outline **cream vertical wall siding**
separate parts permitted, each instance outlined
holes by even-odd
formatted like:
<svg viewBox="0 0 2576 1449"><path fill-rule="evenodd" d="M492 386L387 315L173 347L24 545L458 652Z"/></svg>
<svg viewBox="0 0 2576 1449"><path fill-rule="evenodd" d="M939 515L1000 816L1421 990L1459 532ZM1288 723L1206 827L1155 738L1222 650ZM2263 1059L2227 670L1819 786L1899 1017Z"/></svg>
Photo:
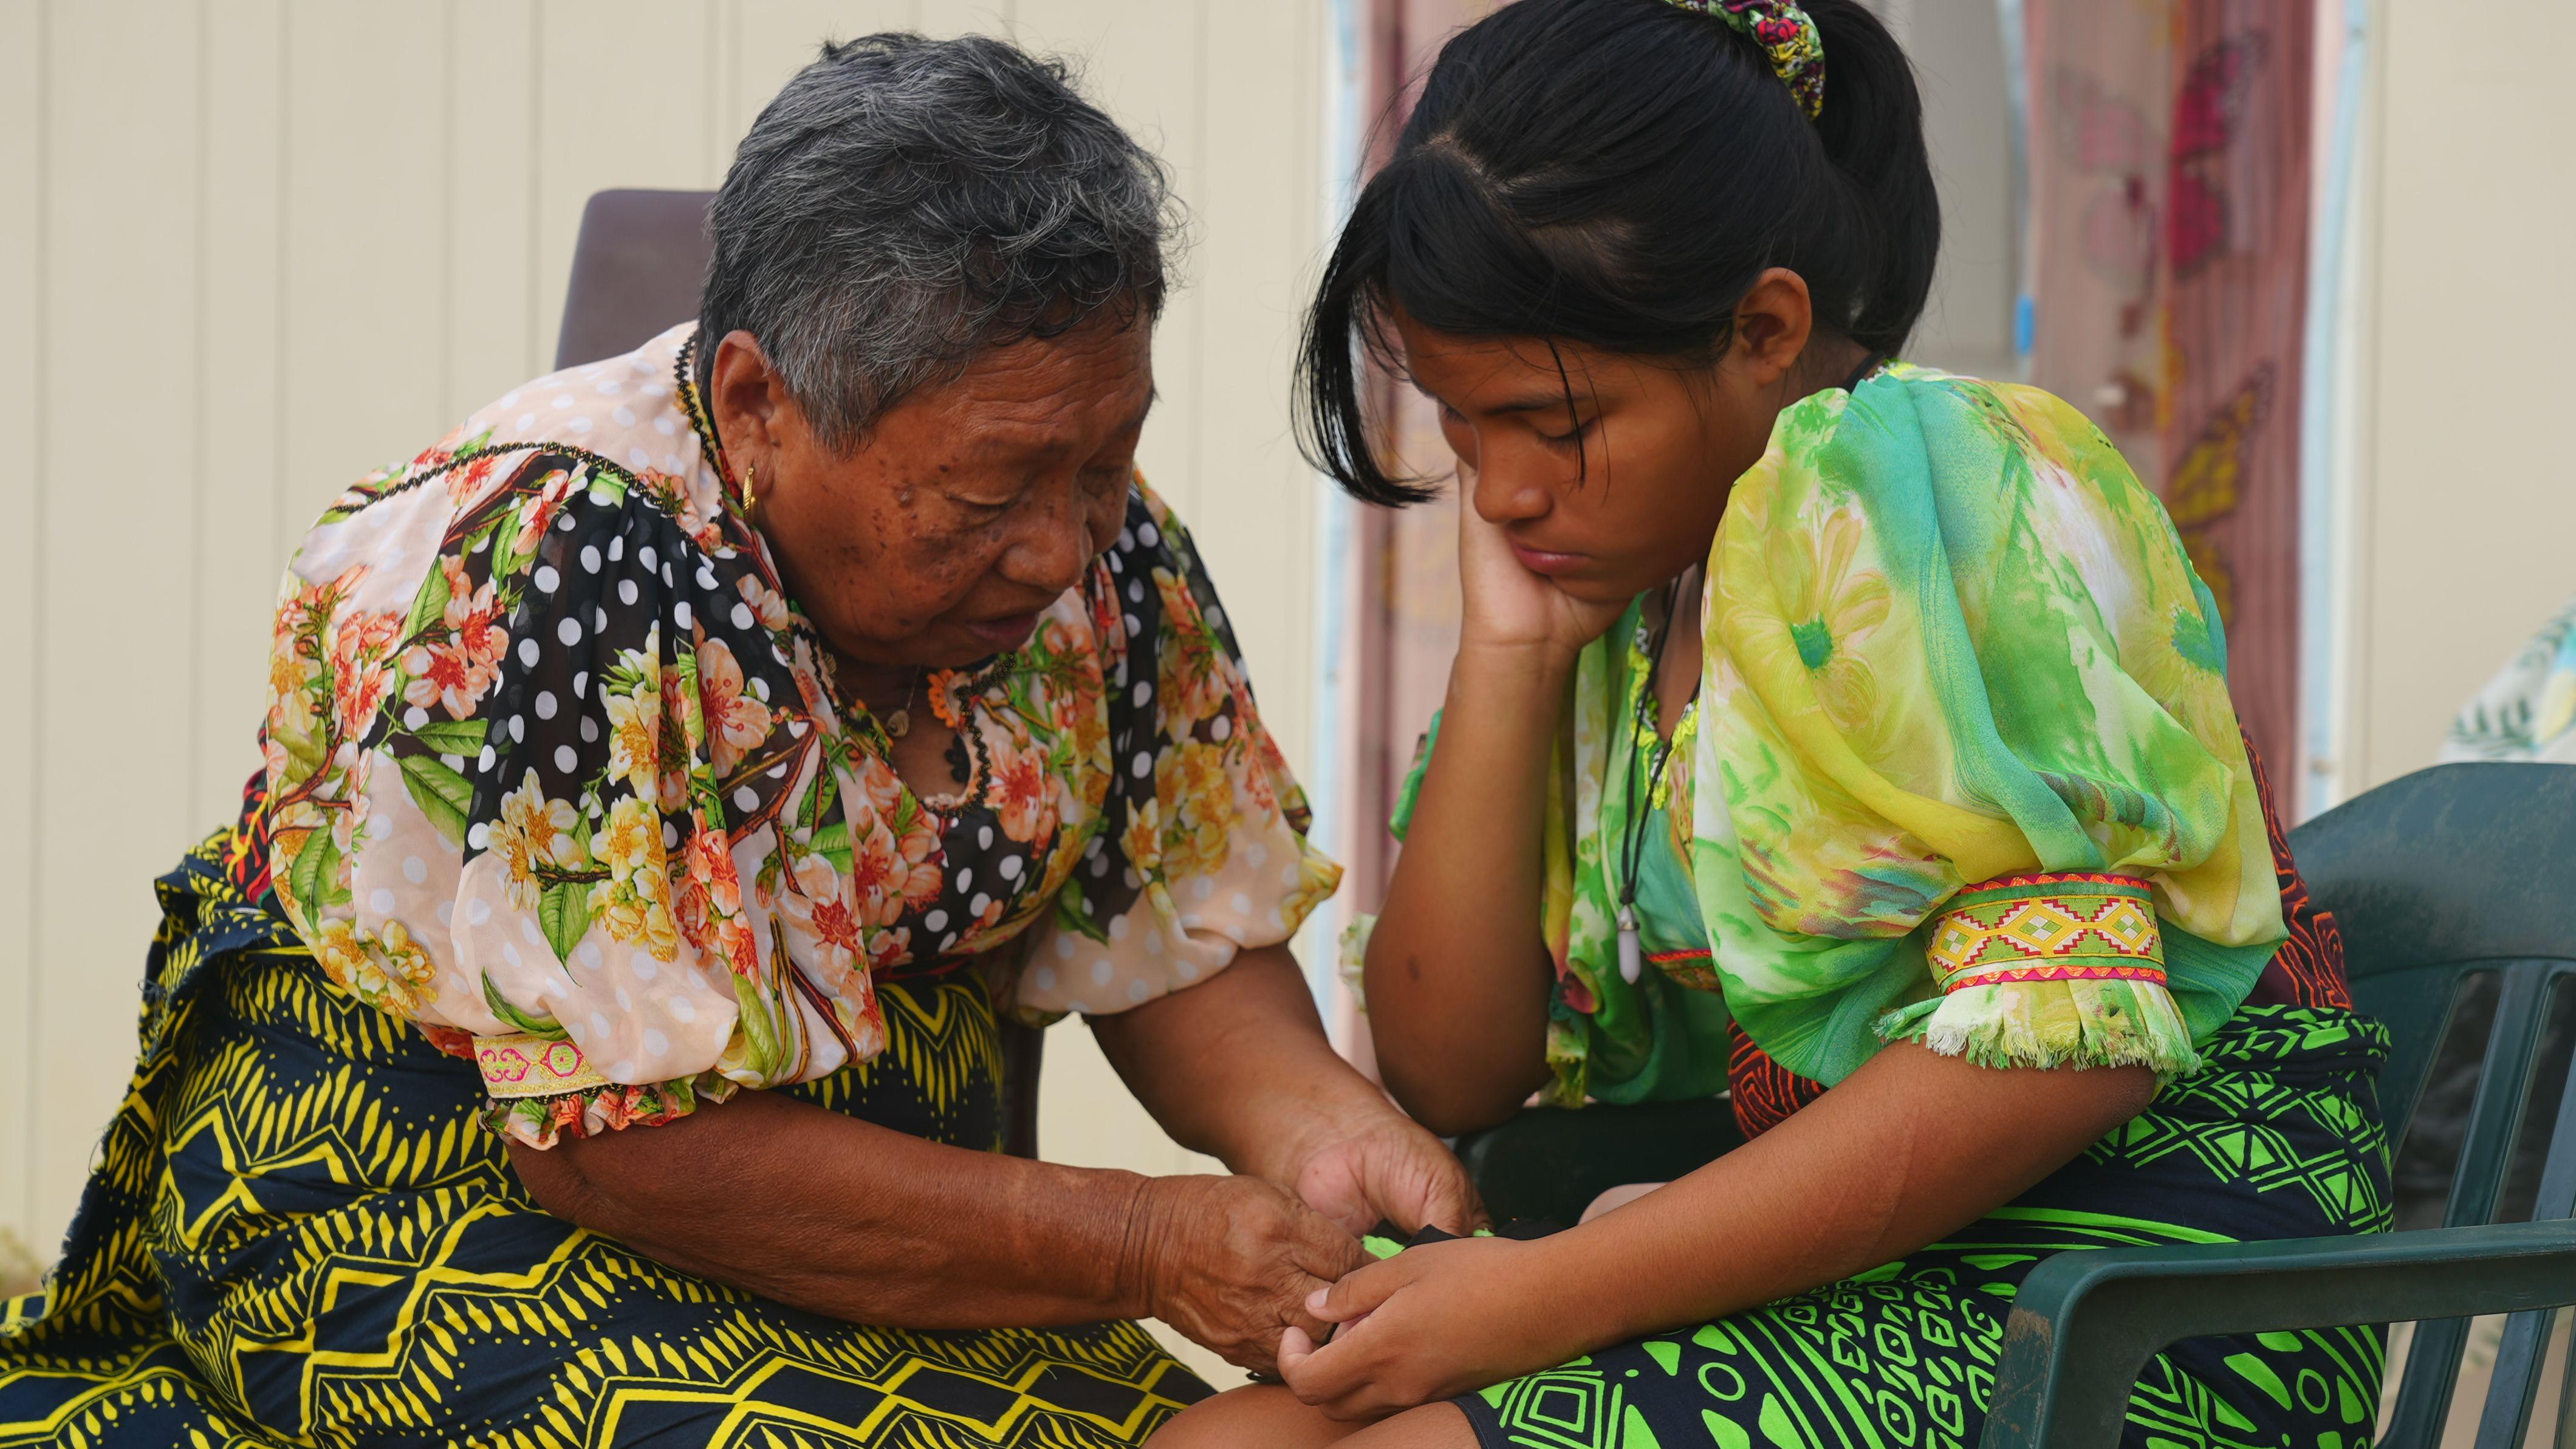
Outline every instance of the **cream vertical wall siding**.
<svg viewBox="0 0 2576 1449"><path fill-rule="evenodd" d="M750 118L821 39L895 27L998 32L1082 58L1091 92L1168 158L1195 219L1197 242L1157 345L1163 402L1143 446L1148 475L1194 525L1253 665L1268 721L1293 761L1306 757L1313 482L1286 439L1285 398L1296 308L1317 239L1325 0L477 0L355 5L309 0L0 0L0 433L15 449L0 486L0 677L19 682L0 702L0 1095L0 1222L49 1256L131 1066L136 989L155 916L151 880L229 811L256 757L268 609L287 548L330 494L379 463L411 455L476 406L548 367L582 201L602 187L714 185ZM1171 1172L1188 1160L1132 1106L1077 1025L1052 1034L1045 1135L1050 1157Z"/></svg>
<svg viewBox="0 0 2576 1449"><path fill-rule="evenodd" d="M2453 0L2378 0L2368 38L2371 77L2356 285L2358 369L2345 428L2355 454L2347 485L2344 740L2331 764L2346 790L2362 789L2428 763L2464 700L2576 589L2576 455L2567 447L2560 368L2576 323L2576 274L2569 269L2567 239L2576 233L2576 167L2566 139L2576 132L2576 93L2565 72L2576 47L2576 8L2562 0L2492 0L2466 11ZM2462 45L2459 24L2472 12L2480 44Z"/></svg>
<svg viewBox="0 0 2576 1449"><path fill-rule="evenodd" d="M1928 147L1943 210L1942 249L1932 292L1907 354L1921 363L1975 376L2013 377L2019 366L2011 332L2017 285L2016 217L2012 197L2011 115L2001 17L1997 0L1873 0L1873 7L1913 61L1924 105Z"/></svg>

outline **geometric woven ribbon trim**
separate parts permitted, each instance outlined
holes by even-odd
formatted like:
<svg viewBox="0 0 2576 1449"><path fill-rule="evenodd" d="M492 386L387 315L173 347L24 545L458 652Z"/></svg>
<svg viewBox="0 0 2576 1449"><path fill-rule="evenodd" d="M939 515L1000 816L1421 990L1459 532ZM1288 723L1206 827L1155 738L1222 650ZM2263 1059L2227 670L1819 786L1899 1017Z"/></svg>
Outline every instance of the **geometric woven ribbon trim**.
<svg viewBox="0 0 2576 1449"><path fill-rule="evenodd" d="M476 1059L488 1095L495 1099L549 1097L612 1085L571 1041L518 1033L505 1036L475 1038Z"/></svg>
<svg viewBox="0 0 2576 1449"><path fill-rule="evenodd" d="M2161 935L2149 884L2136 878L2102 874L2060 873L2001 877L1961 891L1934 921L1928 936L1927 957L1945 993L2002 982L2120 979L2165 983Z"/></svg>

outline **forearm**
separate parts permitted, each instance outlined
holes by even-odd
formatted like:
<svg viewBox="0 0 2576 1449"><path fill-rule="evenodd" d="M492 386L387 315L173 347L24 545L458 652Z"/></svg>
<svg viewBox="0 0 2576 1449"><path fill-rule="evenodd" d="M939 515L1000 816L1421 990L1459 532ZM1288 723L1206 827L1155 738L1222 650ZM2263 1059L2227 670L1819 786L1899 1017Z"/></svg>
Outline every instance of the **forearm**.
<svg viewBox="0 0 2576 1449"><path fill-rule="evenodd" d="M2021 1194L2152 1100L2155 1079L2144 1068L1991 1070L1898 1044L1785 1123L1708 1166L1578 1228L1545 1240L1541 1271L1574 1352L1740 1311L1850 1277L1934 1243Z"/></svg>
<svg viewBox="0 0 2576 1449"><path fill-rule="evenodd" d="M676 1122L565 1142L549 1153L512 1144L513 1165L543 1207L677 1268L834 1318L914 1328L1048 1326L1146 1314L1157 1205L1147 1180L1134 1174L1073 1169L933 1143L772 1093L748 1092Z"/></svg>
<svg viewBox="0 0 2576 1449"><path fill-rule="evenodd" d="M1396 1098L1426 1124L1450 1133L1489 1125L1507 1115L1543 1080L1546 1013L1552 970L1539 924L1543 888L1542 834L1556 718L1573 660L1538 648L1462 650L1454 663L1440 737L1423 782L1407 838L1367 952L1365 982L1381 1070Z"/></svg>
<svg viewBox="0 0 2576 1449"><path fill-rule="evenodd" d="M1295 958L1284 945L1247 950L1213 979L1122 1013L1091 1019L1092 1030L1111 1064L1157 1122L1182 1146L1217 1157L1231 1169L1293 1188L1297 1165L1306 1153L1362 1115L1392 1111L1381 1092L1333 1051Z"/></svg>

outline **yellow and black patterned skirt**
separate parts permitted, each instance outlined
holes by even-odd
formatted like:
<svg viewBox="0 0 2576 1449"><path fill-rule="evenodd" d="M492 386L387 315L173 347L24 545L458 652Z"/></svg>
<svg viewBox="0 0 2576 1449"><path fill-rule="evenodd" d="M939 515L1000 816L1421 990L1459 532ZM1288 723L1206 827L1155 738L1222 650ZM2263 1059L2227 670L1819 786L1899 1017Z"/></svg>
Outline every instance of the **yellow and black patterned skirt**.
<svg viewBox="0 0 2576 1449"><path fill-rule="evenodd" d="M1132 1444L1208 1389L1131 1322L1050 1331L920 1332L861 1327L757 1298L675 1270L541 1211L510 1172L501 1143L473 1121L482 1094L474 1069L331 986L281 923L226 870L222 833L159 883L165 915L144 987L141 1060L47 1291L0 1304L0 1446L53 1443L153 1446L470 1444L482 1445L1035 1446L1063 1449ZM794 1090L816 1104L940 1142L999 1147L1001 1062L994 1016L978 988L927 982L885 991L889 1048L876 1062ZM708 1185L708 1231L741 1231L757 1210Z"/></svg>

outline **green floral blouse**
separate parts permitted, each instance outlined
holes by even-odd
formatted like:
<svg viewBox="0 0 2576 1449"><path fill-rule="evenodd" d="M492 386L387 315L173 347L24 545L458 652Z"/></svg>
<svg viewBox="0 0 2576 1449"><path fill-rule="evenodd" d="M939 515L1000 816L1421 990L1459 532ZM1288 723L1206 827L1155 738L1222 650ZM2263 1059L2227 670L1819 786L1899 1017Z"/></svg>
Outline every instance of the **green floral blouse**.
<svg viewBox="0 0 2576 1449"><path fill-rule="evenodd" d="M1571 701L1572 738L1548 806L1543 930L1560 969L1548 1047L1558 1102L1673 1094L1721 1084L1728 1019L1790 1073L1832 1085L1898 1038L1996 1066L2141 1063L2175 1076L2244 1000L2285 934L2264 818L2228 692L2219 620L2161 505L2087 419L2049 393L1890 363L1850 390L1826 389L1783 411L1765 457L1735 485L1705 573L1702 680L1664 810L1691 888L1680 919L1648 923L1651 980L1626 982L1617 969L1615 843L1630 817L1637 699L1646 679L1638 609L1581 655ZM1724 1011L1676 1009L1672 986L1722 994ZM1640 900L1657 911L1652 869Z"/></svg>

